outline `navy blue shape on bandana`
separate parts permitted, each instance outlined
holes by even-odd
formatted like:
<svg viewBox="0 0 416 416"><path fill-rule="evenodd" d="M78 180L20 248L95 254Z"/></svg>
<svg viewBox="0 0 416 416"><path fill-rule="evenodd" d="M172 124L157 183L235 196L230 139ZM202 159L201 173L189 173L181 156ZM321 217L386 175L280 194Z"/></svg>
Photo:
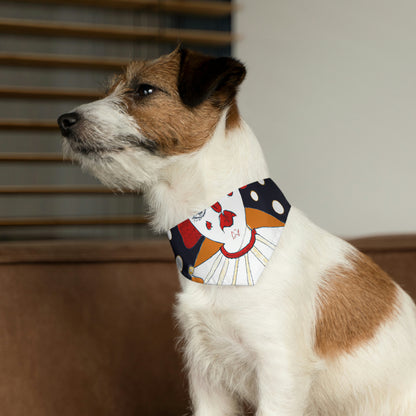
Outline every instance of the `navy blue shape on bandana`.
<svg viewBox="0 0 416 416"><path fill-rule="evenodd" d="M194 264L202 244L205 238L203 235L192 248L187 248L184 243L181 235L177 226L170 230L172 237L170 241L171 246L174 253L181 253L181 257L183 261L182 270L178 270L183 274L183 276L191 280L192 278L189 274L188 267L183 266L189 264Z"/></svg>
<svg viewBox="0 0 416 416"><path fill-rule="evenodd" d="M288 214L290 209L290 205L282 192L274 182L272 179L268 178L264 180L264 185L259 182L254 182L246 186L239 189L245 208L251 208L258 209L273 216L284 223L286 223ZM273 200L277 200L283 207L283 212L281 215L275 211L272 206ZM251 191L256 192L259 197L258 201L255 201L250 195Z"/></svg>

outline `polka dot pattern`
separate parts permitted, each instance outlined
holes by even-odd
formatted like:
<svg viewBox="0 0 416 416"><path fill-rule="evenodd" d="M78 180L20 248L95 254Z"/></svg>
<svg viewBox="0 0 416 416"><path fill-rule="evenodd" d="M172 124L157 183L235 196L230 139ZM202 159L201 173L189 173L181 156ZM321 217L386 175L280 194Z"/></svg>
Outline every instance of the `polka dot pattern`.
<svg viewBox="0 0 416 416"><path fill-rule="evenodd" d="M278 214L282 215L284 212L284 208L280 202L276 200L273 200L272 205L274 211Z"/></svg>
<svg viewBox="0 0 416 416"><path fill-rule="evenodd" d="M176 265L179 271L182 272L183 266L183 261L181 256L179 255L177 255L176 258Z"/></svg>

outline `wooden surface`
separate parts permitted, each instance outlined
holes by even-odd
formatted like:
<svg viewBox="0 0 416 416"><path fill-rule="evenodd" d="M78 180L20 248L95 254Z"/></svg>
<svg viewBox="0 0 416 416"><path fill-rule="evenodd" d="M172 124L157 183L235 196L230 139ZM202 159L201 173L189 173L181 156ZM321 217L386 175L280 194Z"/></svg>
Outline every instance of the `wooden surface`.
<svg viewBox="0 0 416 416"><path fill-rule="evenodd" d="M351 244L352 244L359 249L367 252L386 251L401 251L416 250L416 234L404 234L402 235L395 235L377 236L353 239L349 240Z"/></svg>
<svg viewBox="0 0 416 416"><path fill-rule="evenodd" d="M188 404L188 395L181 362L174 350L180 336L172 319L172 308L179 286L175 264L167 238L158 241L57 241L0 243L0 331L2 335L0 353L8 360L2 360L0 366L0 395L2 399L2 414L9 416L53 416L96 415L105 416L166 415L170 416L185 414ZM377 255L392 267L392 276L403 276L402 285L415 296L416 235L384 236L357 239L355 244L370 250L385 250Z"/></svg>
<svg viewBox="0 0 416 416"><path fill-rule="evenodd" d="M97 39L110 39L124 41L140 41L160 42L176 44L182 42L187 44L213 46L223 46L231 44L236 38L229 32L184 29L162 28L147 28L131 27L108 25L96 25L73 23L3 18L0 18L0 32L10 34L45 36Z"/></svg>
<svg viewBox="0 0 416 416"><path fill-rule="evenodd" d="M94 6L121 9L126 9L139 10L160 13L168 13L189 14L216 17L220 17L230 15L235 9L232 3L225 3L216 1L174 0L42 0L42 3L69 5ZM39 3L39 0L14 0L17 1L31 3Z"/></svg>
<svg viewBox="0 0 416 416"><path fill-rule="evenodd" d="M0 65L33 67L60 68L71 69L69 68L88 69L95 69L117 71L128 64L130 60L126 59L108 58L104 57L94 58L79 56L50 55L46 54L10 53L12 52L0 52Z"/></svg>
<svg viewBox="0 0 416 416"><path fill-rule="evenodd" d="M14 218L12 217L0 218L0 226L7 227L21 227L44 226L78 226L101 225L126 225L145 224L149 222L144 216L136 215L119 215L117 216L107 216L103 217L99 216L89 217L21 217Z"/></svg>
<svg viewBox="0 0 416 416"><path fill-rule="evenodd" d="M160 240L116 241L103 241L99 240L83 241L56 241L0 242L0 263L17 262L28 262L37 261L41 262L56 261L69 261L80 262L88 260L105 262L131 259L144 260L148 258L164 261L174 261L168 240L162 235ZM393 252L410 251L416 252L416 234L404 235L382 236L355 239L349 241L358 248L368 253L380 250Z"/></svg>
<svg viewBox="0 0 416 416"><path fill-rule="evenodd" d="M40 131L38 130L47 131L54 130L58 131L58 126L57 121L53 120L38 120L16 119L0 119L0 129L5 130L33 130Z"/></svg>
<svg viewBox="0 0 416 416"><path fill-rule="evenodd" d="M60 163L64 161L69 161L64 159L62 154L58 153L0 153L0 162L43 162L49 162L56 163L56 162Z"/></svg>
<svg viewBox="0 0 416 416"><path fill-rule="evenodd" d="M11 242L0 242L0 263L30 263L73 262L77 263L88 262L108 262L131 261L151 261L170 262L174 263L174 258L167 237L160 240L136 241L99 241L95 240L89 241L55 241Z"/></svg>
<svg viewBox="0 0 416 416"><path fill-rule="evenodd" d="M73 186L61 185L59 186L0 186L0 195L36 195L41 194L45 195L56 194L61 194L65 195L76 194L82 195L83 194L117 194L117 196L129 195L130 194L136 194L131 191L126 191L122 193L102 186L88 186L84 185L78 186Z"/></svg>
<svg viewBox="0 0 416 416"><path fill-rule="evenodd" d="M26 87L4 86L0 86L0 98L34 99L44 99L75 100L83 100L88 101L95 100L103 96L103 92L97 90L81 89L68 89L46 88Z"/></svg>

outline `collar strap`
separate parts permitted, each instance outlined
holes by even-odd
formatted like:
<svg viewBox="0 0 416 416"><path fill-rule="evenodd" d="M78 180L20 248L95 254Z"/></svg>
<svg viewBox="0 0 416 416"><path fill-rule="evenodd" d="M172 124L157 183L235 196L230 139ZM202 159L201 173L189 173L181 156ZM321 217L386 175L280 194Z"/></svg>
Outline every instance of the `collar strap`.
<svg viewBox="0 0 416 416"><path fill-rule="evenodd" d="M229 193L209 207L201 211L174 227L167 233L174 253L179 272L185 277L198 283L220 285L252 285L256 283L275 250L287 220L290 209L290 205L278 187L271 179L267 178L249 184Z"/></svg>

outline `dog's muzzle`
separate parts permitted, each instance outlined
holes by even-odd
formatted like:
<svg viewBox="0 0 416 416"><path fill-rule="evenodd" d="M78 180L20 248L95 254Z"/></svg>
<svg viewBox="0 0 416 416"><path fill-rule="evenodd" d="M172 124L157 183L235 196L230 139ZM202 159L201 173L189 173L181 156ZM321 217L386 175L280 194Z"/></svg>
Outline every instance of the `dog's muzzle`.
<svg viewBox="0 0 416 416"><path fill-rule="evenodd" d="M80 116L77 112L72 112L70 113L66 113L60 116L57 121L60 129L63 136L66 137L70 136L81 117Z"/></svg>

